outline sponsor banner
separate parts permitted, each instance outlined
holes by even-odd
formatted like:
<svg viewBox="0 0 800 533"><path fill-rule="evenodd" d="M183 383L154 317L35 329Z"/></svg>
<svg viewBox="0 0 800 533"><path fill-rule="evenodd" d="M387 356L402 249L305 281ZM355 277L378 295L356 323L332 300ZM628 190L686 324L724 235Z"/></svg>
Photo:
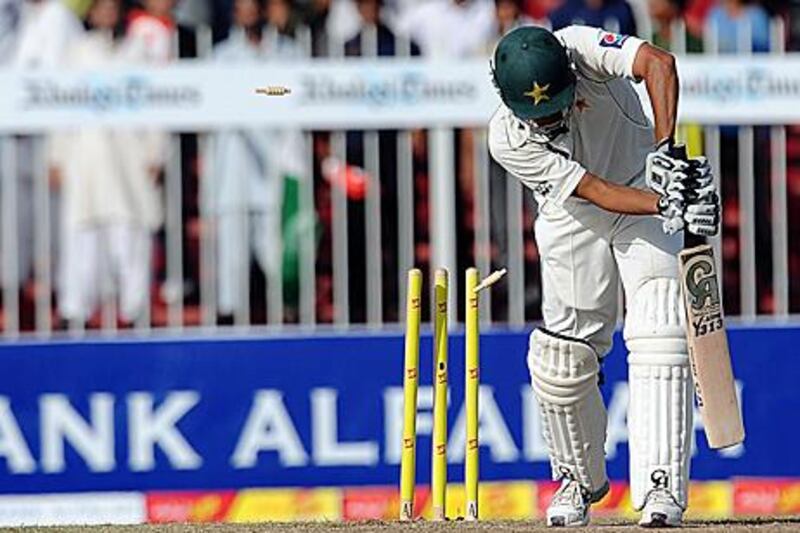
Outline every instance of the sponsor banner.
<svg viewBox="0 0 800 533"><path fill-rule="evenodd" d="M723 56L698 58L684 57L679 60L679 72L681 83L681 116L683 120L705 123L742 124L790 124L800 119L800 111L795 104L800 96L800 53L787 56L766 55L740 56Z"/></svg>
<svg viewBox="0 0 800 533"><path fill-rule="evenodd" d="M343 491L343 520L394 520L399 516L400 500L399 490L395 487L368 487L364 488L348 488ZM417 515L429 497L428 488L418 486L415 491L414 500L414 508Z"/></svg>
<svg viewBox="0 0 800 533"><path fill-rule="evenodd" d="M347 521L396 520L399 513L399 492L397 486L375 486L343 488L244 490L234 497L233 493L172 493L148 494L148 522L198 522L197 507L206 507L202 521L229 521L242 522L266 520L330 519L333 515ZM719 520L739 516L762 516L795 515L800 512L800 480L749 480L690 482L687 518L697 520ZM506 481L481 483L479 490L479 513L482 520L524 520L543 517L559 483L552 481ZM592 508L592 516L636 521L640 514L632 508L628 482L612 480L609 493ZM462 484L448 484L446 516L452 520L463 518L465 509L464 493ZM429 486L417 486L414 509L418 518L430 520L432 516Z"/></svg>
<svg viewBox="0 0 800 533"><path fill-rule="evenodd" d="M529 481L510 482L489 482L480 484L478 505L481 519L526 519L536 515L535 496L536 484ZM399 515L399 492L397 487L371 487L362 489L352 488L343 490L343 516L345 520L397 519ZM465 514L466 502L463 484L448 484L446 516L450 519L463 518ZM414 508L416 517L432 519L432 502L430 496L430 486L416 486Z"/></svg>
<svg viewBox="0 0 800 533"><path fill-rule="evenodd" d="M795 480L743 479L736 479L733 486L733 507L736 515L755 515L759 516L782 515L795 515L800 514L800 481Z"/></svg>
<svg viewBox="0 0 800 533"><path fill-rule="evenodd" d="M238 126L287 126L311 128L363 127L368 128L404 127L413 128L429 125L486 124L499 101L488 78L488 65L484 62L442 63L397 58L389 60L317 60L300 63L271 62L263 66L226 66L214 63L184 62L163 68L86 71L71 70L55 71L33 70L0 73L0 130L20 131L94 124L102 126L157 126L175 130L194 130ZM278 85L290 88L291 94L284 96L256 95L255 88L265 85Z"/></svg>
<svg viewBox="0 0 800 533"><path fill-rule="evenodd" d="M270 126L312 128L402 128L485 125L499 102L489 78L487 61L480 59L457 62L441 62L418 59L387 58L375 59L318 60L290 63L273 62L260 67L187 61L161 68L115 68L101 71L61 70L3 71L0 75L0 131L23 132L86 125L125 127L150 126L179 131L242 126ZM800 97L800 56L793 54L781 56L682 56L678 63L681 82L680 115L683 121L732 124L786 124L800 121L800 108L794 104ZM255 88L265 85L286 86L292 90L290 95L267 97L255 94ZM637 84L641 94L645 96L644 84ZM607 46L618 43L613 36Z"/></svg>
<svg viewBox="0 0 800 533"><path fill-rule="evenodd" d="M610 491L601 501L591 507L593 516L607 516L611 517L620 516L629 516L632 512L632 507L630 503L630 492L627 482L613 481L610 484ZM550 487L554 492L554 484L550 483ZM544 501L540 500L541 503L546 505ZM547 503L550 503L548 498Z"/></svg>
<svg viewBox="0 0 800 533"><path fill-rule="evenodd" d="M690 485L688 500L687 518L694 519L717 519L730 517L733 513L733 490L730 482L720 481L715 482L697 482Z"/></svg>
<svg viewBox="0 0 800 533"><path fill-rule="evenodd" d="M146 498L147 516L147 522L154 523L185 522L194 523L217 522L226 520L237 493L233 491L205 492L198 491L177 493L167 492L158 492L148 493Z"/></svg>
<svg viewBox="0 0 800 533"><path fill-rule="evenodd" d="M536 508L536 484L529 482L512 482L508 483L487 483L479 486L479 516L483 519L524 519L535 516ZM460 507L460 512L455 516L464 516L466 507L464 497L463 487L459 487L455 494L461 494L463 502Z"/></svg>
<svg viewBox="0 0 800 533"><path fill-rule="evenodd" d="M398 480L401 451L403 408L402 374L403 335L399 332L326 336L278 336L267 339L172 340L95 342L0 344L0 494L112 491L226 491L257 487L320 487L394 486ZM700 417L696 415L692 479L711 480L739 477L800 477L800 458L793 447L800 433L793 417L800 409L795 380L800 363L793 348L800 342L800 327L733 327L729 337L749 437L743 446L717 452L707 447ZM547 480L550 472L546 448L541 436L538 409L528 382L526 333L494 331L482 335L480 445L482 482ZM628 471L626 354L620 337L604 362L603 396L609 408L606 454L610 479L625 482ZM463 401L463 337L459 332L451 337L448 479L457 484L463 480L465 415ZM429 484L432 417L431 335L422 336L418 427L418 484Z"/></svg>
<svg viewBox="0 0 800 533"><path fill-rule="evenodd" d="M104 492L98 493L30 495L20 495L0 496L0 526L4 527L33 525L42 526L124 524L138 524L146 521L145 505L145 496L139 493L126 493Z"/></svg>
<svg viewBox="0 0 800 533"><path fill-rule="evenodd" d="M535 484L530 482L509 482L505 483L483 483L479 485L478 504L480 519L526 519L535 515ZM451 519L463 518L466 514L466 497L463 484L448 484L447 491L446 516ZM426 519L432 519L432 501L429 497L422 508L421 516Z"/></svg>
<svg viewBox="0 0 800 533"><path fill-rule="evenodd" d="M236 523L243 523L273 521L283 522L294 521L329 521L342 519L342 491L338 488L320 488L316 489L247 489L239 492L229 512L228 521Z"/></svg>

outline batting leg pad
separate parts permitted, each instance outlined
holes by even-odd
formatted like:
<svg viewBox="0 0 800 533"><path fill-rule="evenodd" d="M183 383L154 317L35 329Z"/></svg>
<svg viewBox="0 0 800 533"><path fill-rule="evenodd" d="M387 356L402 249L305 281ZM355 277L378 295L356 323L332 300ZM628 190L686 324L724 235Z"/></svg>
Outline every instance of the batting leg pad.
<svg viewBox="0 0 800 533"><path fill-rule="evenodd" d="M625 333L626 344L629 351L629 405L628 418L630 461L630 482L632 503L638 511L643 507L648 493L657 488L667 489L684 510L687 504L693 408L692 383L684 326L685 319L678 281L671 278L651 279L639 288L631 302L626 316Z"/></svg>
<svg viewBox="0 0 800 533"><path fill-rule="evenodd" d="M575 479L592 494L592 500L597 501L608 489L604 451L606 432L606 411L598 386L600 367L598 356L588 343L582 340L554 334L546 330L536 328L530 336L528 363L533 389L539 403L544 437L549 447L554 479L570 478Z"/></svg>

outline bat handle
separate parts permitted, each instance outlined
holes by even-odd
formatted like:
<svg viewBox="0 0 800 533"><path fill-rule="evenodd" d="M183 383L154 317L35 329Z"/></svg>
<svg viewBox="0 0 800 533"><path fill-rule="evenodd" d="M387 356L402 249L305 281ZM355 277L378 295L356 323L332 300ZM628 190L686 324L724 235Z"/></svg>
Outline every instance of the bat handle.
<svg viewBox="0 0 800 533"><path fill-rule="evenodd" d="M706 238L702 236L696 235L684 230L684 248L690 248L701 245L706 244ZM688 155L686 145L682 143L671 146L670 153L672 157L686 161L688 160Z"/></svg>
<svg viewBox="0 0 800 533"><path fill-rule="evenodd" d="M688 155L685 143L679 143L673 145L670 149L670 156L676 159L685 160L683 161L688 161Z"/></svg>
<svg viewBox="0 0 800 533"><path fill-rule="evenodd" d="M691 233L684 229L684 248L691 248L705 244L707 241L705 237L697 235Z"/></svg>

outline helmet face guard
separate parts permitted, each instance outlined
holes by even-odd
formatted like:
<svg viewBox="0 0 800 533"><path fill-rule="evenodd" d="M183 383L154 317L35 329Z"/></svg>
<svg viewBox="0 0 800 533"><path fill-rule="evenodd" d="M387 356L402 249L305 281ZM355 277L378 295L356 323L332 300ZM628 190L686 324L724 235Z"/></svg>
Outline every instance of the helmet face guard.
<svg viewBox="0 0 800 533"><path fill-rule="evenodd" d="M520 119L539 128L550 129L551 124L543 125L537 124L536 120L556 115L560 112L566 116L574 101L576 80L565 48L552 33L545 29L533 26L524 26L516 29L505 35L497 45L490 64L493 81L503 102Z"/></svg>
<svg viewBox="0 0 800 533"><path fill-rule="evenodd" d="M551 140L568 131L568 125L572 112L572 102L568 107L558 113L560 113L560 117L545 124L540 124L534 119L522 120L529 126L532 137L538 135L543 137L547 140Z"/></svg>

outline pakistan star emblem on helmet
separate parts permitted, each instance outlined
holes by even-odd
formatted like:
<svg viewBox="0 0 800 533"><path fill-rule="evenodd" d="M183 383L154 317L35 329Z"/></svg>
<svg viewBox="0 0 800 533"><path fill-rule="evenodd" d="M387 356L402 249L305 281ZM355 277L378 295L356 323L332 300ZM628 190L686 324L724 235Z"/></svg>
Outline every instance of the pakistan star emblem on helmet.
<svg viewBox="0 0 800 533"><path fill-rule="evenodd" d="M551 84L546 84L543 86L539 86L538 82L534 82L532 90L524 93L523 94L533 99L534 101L534 105L538 105L541 101L550 99L550 97L546 94Z"/></svg>

